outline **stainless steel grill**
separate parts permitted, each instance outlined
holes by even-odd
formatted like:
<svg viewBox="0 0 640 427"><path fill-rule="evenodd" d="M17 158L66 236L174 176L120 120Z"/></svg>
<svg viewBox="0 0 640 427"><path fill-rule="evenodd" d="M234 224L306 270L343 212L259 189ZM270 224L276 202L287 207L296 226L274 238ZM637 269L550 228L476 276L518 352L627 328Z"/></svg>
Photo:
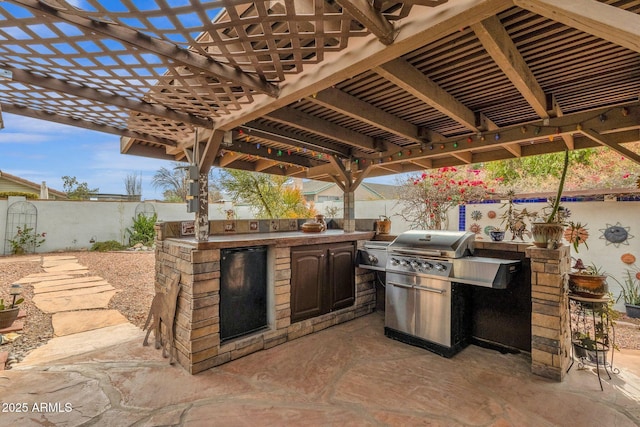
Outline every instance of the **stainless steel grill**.
<svg viewBox="0 0 640 427"><path fill-rule="evenodd" d="M413 230L401 234L390 244L386 245L367 242L361 251L360 267L382 270L381 261L386 257L385 328L385 334L391 338L422 347L447 357L452 356L468 345L470 323L468 318L469 306L468 298L469 285L505 289L520 266L520 261L498 259L473 256L475 234L470 232L444 231L421 231Z"/></svg>

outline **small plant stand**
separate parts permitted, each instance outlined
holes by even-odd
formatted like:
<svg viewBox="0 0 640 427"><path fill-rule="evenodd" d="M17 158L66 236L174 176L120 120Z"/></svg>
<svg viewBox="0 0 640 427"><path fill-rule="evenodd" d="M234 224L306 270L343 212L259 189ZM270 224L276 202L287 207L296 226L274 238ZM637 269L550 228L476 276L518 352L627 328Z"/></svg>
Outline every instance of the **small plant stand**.
<svg viewBox="0 0 640 427"><path fill-rule="evenodd" d="M571 349L572 355L571 363L568 368L567 373L571 369L576 359L578 360L578 368L582 369L587 365L595 365L600 387L602 391L601 367L611 380L611 373L618 374L620 370L613 366L613 361L615 342L615 332L613 323L609 316L607 309L609 302L609 297L597 298L587 298L569 293L569 314L572 343ZM594 337L589 340L589 345L585 346L579 337Z"/></svg>

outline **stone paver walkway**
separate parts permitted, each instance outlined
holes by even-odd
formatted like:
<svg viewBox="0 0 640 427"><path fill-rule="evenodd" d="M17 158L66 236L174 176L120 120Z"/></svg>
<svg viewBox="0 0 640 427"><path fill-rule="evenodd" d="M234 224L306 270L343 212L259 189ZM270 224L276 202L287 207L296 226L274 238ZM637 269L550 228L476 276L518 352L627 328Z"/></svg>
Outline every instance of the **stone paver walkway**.
<svg viewBox="0 0 640 427"><path fill-rule="evenodd" d="M25 365L36 365L45 364L52 360L64 358L116 344L129 339L139 333L140 329L133 325L118 311L108 309L109 300L118 292L115 288L100 276L88 276L88 268L82 265L72 256L46 256L42 258L43 273L32 274L20 280L20 283L33 285L34 291L33 301L39 309L46 313L51 313L54 332L54 338L47 343L28 354L21 363Z"/></svg>

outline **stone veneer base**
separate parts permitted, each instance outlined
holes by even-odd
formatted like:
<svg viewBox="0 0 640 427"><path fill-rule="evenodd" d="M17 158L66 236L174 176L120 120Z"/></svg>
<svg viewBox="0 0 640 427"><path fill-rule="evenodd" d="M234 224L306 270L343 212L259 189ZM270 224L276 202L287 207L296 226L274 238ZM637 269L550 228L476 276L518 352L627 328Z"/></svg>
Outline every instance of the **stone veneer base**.
<svg viewBox="0 0 640 427"><path fill-rule="evenodd" d="M376 304L374 274L367 270L355 268L356 298L353 306L295 323L290 323L291 266L290 247L270 247L268 262L271 269L269 281L270 297L267 308L271 311L268 329L223 343L220 340L219 308L220 298L220 248L202 249L197 245L176 239L156 240L156 291L163 291L169 282L169 276L178 271L181 275L181 290L178 300L175 327L175 343L178 363L191 374L195 374L255 352L273 347L294 339L310 334L373 312Z"/></svg>

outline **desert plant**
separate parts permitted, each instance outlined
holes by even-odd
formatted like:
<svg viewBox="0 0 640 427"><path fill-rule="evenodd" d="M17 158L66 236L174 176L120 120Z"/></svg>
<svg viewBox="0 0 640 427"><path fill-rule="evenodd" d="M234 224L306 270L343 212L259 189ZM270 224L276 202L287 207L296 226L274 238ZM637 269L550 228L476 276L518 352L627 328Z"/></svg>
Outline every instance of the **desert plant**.
<svg viewBox="0 0 640 427"><path fill-rule="evenodd" d="M24 302L24 298L20 298L16 300L13 303L5 305L5 303L4 299L0 299L0 311L12 309L23 302Z"/></svg>
<svg viewBox="0 0 640 427"><path fill-rule="evenodd" d="M154 226L157 221L157 214L155 213L149 217L141 213L135 218L133 218L133 227L126 230L129 235L129 245L132 246L138 243L148 246L153 243L155 236L155 230Z"/></svg>
<svg viewBox="0 0 640 427"><path fill-rule="evenodd" d="M120 243L114 240L108 240L110 241L98 242L94 243L91 248L91 251L105 252L123 250L127 248Z"/></svg>
<svg viewBox="0 0 640 427"><path fill-rule="evenodd" d="M621 286L621 292L616 300L617 302L621 297L626 304L635 305L640 305L640 279L636 276L633 275L631 271L627 269L626 272L626 276L623 283L620 283L616 278L612 278Z"/></svg>

